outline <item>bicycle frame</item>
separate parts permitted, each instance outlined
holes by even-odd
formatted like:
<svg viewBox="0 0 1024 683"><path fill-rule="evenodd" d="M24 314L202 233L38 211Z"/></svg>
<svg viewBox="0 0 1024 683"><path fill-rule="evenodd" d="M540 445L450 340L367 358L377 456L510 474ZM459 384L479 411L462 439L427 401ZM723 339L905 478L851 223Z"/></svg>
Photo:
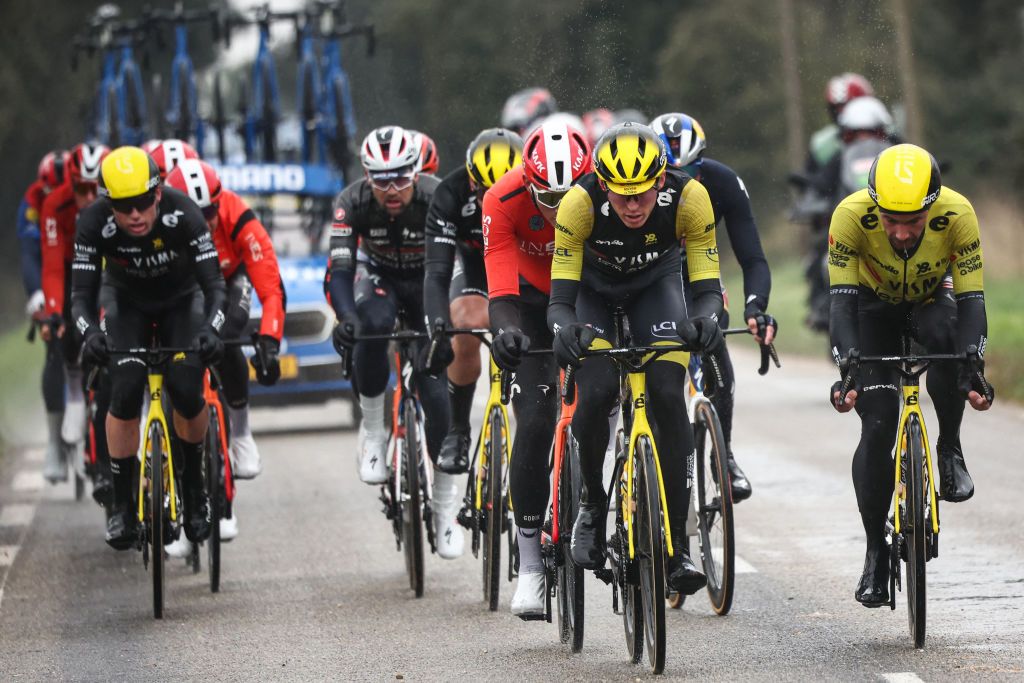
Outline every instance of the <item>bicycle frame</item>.
<svg viewBox="0 0 1024 683"><path fill-rule="evenodd" d="M902 386L903 404L897 432L900 436L900 442L895 450L895 466L894 507L898 509L900 498L906 496L906 492L900 490L900 477L903 455L907 448L905 426L911 415L917 414L922 433L929 488L929 502L932 512L932 533L939 534L938 508L932 455L923 413L920 408L919 397L919 375L915 376L905 375ZM897 513L894 517L894 533L901 533L901 516Z"/></svg>
<svg viewBox="0 0 1024 683"><path fill-rule="evenodd" d="M483 496L484 472L487 465L485 443L490 437L490 421L487 417L495 406L501 410L503 429L506 434L511 434L510 429L507 406L501 401L501 372L492 358L489 358L489 394L484 410L485 418L482 425L477 447L477 457L476 478L474 490L474 508L478 513L483 507ZM508 439L504 445L503 462L508 463L510 458Z"/></svg>
<svg viewBox="0 0 1024 683"><path fill-rule="evenodd" d="M164 439L164 451L166 455L168 484L166 490L169 496L170 504L170 518L173 522L178 520L175 485L175 473L169 435L170 431L162 406L163 370L151 370L148 376L149 396L149 407L145 423L146 427L142 451L143 459L146 454L151 452L152 446L149 433L149 427L154 421L160 423L163 429ZM146 475L144 466L140 468L139 492L137 510L137 518L140 523L145 522L144 511L144 492L146 485ZM151 476L163 476L162 472L151 472ZM160 465L154 462L154 469Z"/></svg>
<svg viewBox="0 0 1024 683"><path fill-rule="evenodd" d="M558 493L560 484L560 475L563 465L564 449L574 415L576 404L574 399L570 404L563 400L560 404L560 412L555 431L555 438L553 447L552 502L552 529L551 538L553 543L558 543L560 538ZM562 379L564 382L564 371L562 371Z"/></svg>
<svg viewBox="0 0 1024 683"><path fill-rule="evenodd" d="M403 440L408 430L413 429L417 430L420 436L419 443L423 443L420 422L422 418L422 408L412 386L413 374L413 366L410 359L404 359L401 350L394 352L395 366L399 372L399 381L393 394L392 409L392 472L399 472L399 459ZM416 403L417 422L412 426L405 424L402 408L403 403L407 397L412 397ZM401 477L396 475L393 479L395 489L392 491L393 501L401 501ZM432 467L422 467L425 473L427 485L427 491L432 491Z"/></svg>
<svg viewBox="0 0 1024 683"><path fill-rule="evenodd" d="M224 477L224 485L227 501L231 503L234 497L235 489L229 453L228 430L226 411L220 399L220 395L213 387L211 381L211 372L208 368L204 375L203 395L206 403L217 408L219 435L219 447L223 455Z"/></svg>
<svg viewBox="0 0 1024 683"><path fill-rule="evenodd" d="M649 438L656 467L660 501L663 510L668 511L667 501L661 465L657 447L646 413L646 378L645 367L655 357L652 353L638 369L631 368L627 375L629 394L632 405L631 423L623 473L626 478L626 496L624 500L622 513L629 545L629 559L635 559L634 528L632 514L634 494L633 488L635 463L634 448L640 437L645 436ZM671 526L667 518L663 522L666 549L669 557L674 557Z"/></svg>
<svg viewBox="0 0 1024 683"><path fill-rule="evenodd" d="M170 97L165 118L176 137L187 139L190 133L194 132L196 148L202 151L204 140L204 126L198 114L196 87L193 64L188 49L188 35L187 26L183 21L174 25L175 51L171 67ZM194 131L183 131L183 122L178 118L182 108L181 97L185 95L189 116L195 127ZM187 91L182 90L182 80L184 80ZM183 137L180 133L186 133Z"/></svg>
<svg viewBox="0 0 1024 683"><path fill-rule="evenodd" d="M253 64L253 89L245 124L247 158L251 158L256 147L257 128L260 123L264 126L276 126L280 109L275 63L270 48L270 23L273 17L266 8L266 16L260 16L257 20L259 35L259 42L256 59ZM271 103L269 112L263 111L262 107L267 102ZM270 150L263 149L264 161ZM271 120L266 120L265 114L269 114Z"/></svg>

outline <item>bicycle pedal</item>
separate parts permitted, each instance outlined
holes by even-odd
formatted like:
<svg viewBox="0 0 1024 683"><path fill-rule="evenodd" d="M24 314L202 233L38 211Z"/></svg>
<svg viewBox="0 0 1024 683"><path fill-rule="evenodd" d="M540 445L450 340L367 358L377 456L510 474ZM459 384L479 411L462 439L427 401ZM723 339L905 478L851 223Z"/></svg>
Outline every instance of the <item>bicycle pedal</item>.
<svg viewBox="0 0 1024 683"><path fill-rule="evenodd" d="M545 614L542 613L538 614L525 614L517 615L521 620L526 621L543 621L548 619Z"/></svg>
<svg viewBox="0 0 1024 683"><path fill-rule="evenodd" d="M472 530L473 526L473 519L471 511L467 508L463 507L458 512L456 520L459 525L468 530Z"/></svg>
<svg viewBox="0 0 1024 683"><path fill-rule="evenodd" d="M604 567L593 570L594 575L600 580L609 585L613 583L614 575L611 569L607 567Z"/></svg>

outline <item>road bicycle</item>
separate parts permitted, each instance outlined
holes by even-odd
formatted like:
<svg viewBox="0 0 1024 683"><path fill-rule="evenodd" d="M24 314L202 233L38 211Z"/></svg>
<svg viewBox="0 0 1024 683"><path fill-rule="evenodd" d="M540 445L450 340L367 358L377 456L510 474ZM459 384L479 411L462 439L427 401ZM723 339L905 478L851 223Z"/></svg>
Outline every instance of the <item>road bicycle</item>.
<svg viewBox="0 0 1024 683"><path fill-rule="evenodd" d="M296 21L297 12L273 12L268 3L251 8L252 19L228 18L223 23L223 35L226 45L230 48L232 30L237 26L257 25L259 40L257 54L253 64L251 84L249 89L243 88L239 106L243 117L242 130L247 161L277 162L277 125L281 118L279 93L274 59L270 46L270 27L276 21ZM222 101L218 103L220 85L218 81L215 85L215 118L217 118L217 107L223 108ZM222 129L217 133L222 137Z"/></svg>
<svg viewBox="0 0 1024 683"><path fill-rule="evenodd" d="M205 125L198 112L198 100L194 68L188 47L188 23L210 22L215 43L220 39L221 14L216 8L207 9L185 10L184 3L179 0L172 10L151 9L145 12L143 21L154 26L169 24L174 28L174 55L172 60L168 104L164 114L164 120L171 137L194 142L197 150L204 151ZM158 33L158 44L162 44L162 35Z"/></svg>
<svg viewBox="0 0 1024 683"><path fill-rule="evenodd" d="M542 556L547 584L545 617L548 622L552 621L552 597L556 604L560 641L570 645L572 652L581 652L584 636L584 570L575 564L571 557L571 541L572 529L579 507L582 481L577 444L571 433L571 425L576 405L575 396L563 396L552 449L551 484L551 506L547 522L542 533ZM564 387L564 370L561 379Z"/></svg>
<svg viewBox="0 0 1024 683"><path fill-rule="evenodd" d="M618 307L614 314L616 339L620 341L621 347L589 348L581 358L608 357L619 367L622 428L616 435L616 454L607 499L609 506L614 499L614 529L605 551L610 566L595 570L595 575L613 587L612 601L613 611L622 614L627 647L632 663L639 663L646 645L648 661L653 673L658 674L664 670L666 643L665 614L667 584L666 559L674 556L673 533L685 534L685 529L672 529L667 514L667 500L657 446L647 417L646 368L665 354L687 352L685 344L672 342L650 346L633 346L625 328L625 313ZM562 395L567 400L575 400L574 368L569 367L563 378Z"/></svg>
<svg viewBox="0 0 1024 683"><path fill-rule="evenodd" d="M152 579L153 609L154 618L163 619L165 599L165 560L164 545L177 538L182 531L181 496L178 487L178 472L171 446L171 433L163 402L164 367L175 355L194 352L195 349L153 346L149 347L109 351L110 356L135 357L143 361L148 368L148 408L144 423L140 470L136 501L136 517L138 532L136 546L142 553L144 566L150 571Z"/></svg>
<svg viewBox="0 0 1024 683"><path fill-rule="evenodd" d="M848 368L840 388L840 401L844 401L848 392L854 387L861 367L867 363L892 367L901 377L902 406L894 452L895 478L893 506L887 526L890 549L890 609L896 610L896 589L902 590L901 561L906 564L906 581L909 630L916 649L924 648L926 636L926 562L937 557L940 522L932 455L919 400L920 377L934 362L955 362L966 363L986 399L992 401L994 393L984 376L978 349L975 345L968 346L965 353L949 354L912 354L912 339L908 330L904 330L901 341L901 354L890 356L861 356L857 350L850 350Z"/></svg>
<svg viewBox="0 0 1024 683"><path fill-rule="evenodd" d="M89 131L92 137L112 147L122 145L140 145L146 137L147 110L141 72L134 58L134 48L148 43L148 29L144 21L117 21L121 11L114 5L103 5L96 13L85 33L74 37L72 45L72 69L77 71L79 53L84 52L91 56L99 51L101 55L101 69Z"/></svg>
<svg viewBox="0 0 1024 683"><path fill-rule="evenodd" d="M403 551L410 586L417 598L423 596L425 571L424 526L426 530L426 541L432 553L436 551L432 508L430 502L432 495L432 468L427 457L424 442L423 411L413 385L415 370L415 352L420 342L429 339L428 333L409 329L403 313L399 313L398 329L391 334L358 336L356 341L394 341L396 348L394 355L397 383L392 396L391 415L391 433L387 444L391 454L387 481L381 485L380 496L385 516L391 522L397 550ZM344 350L340 357L344 379L352 378L352 350Z"/></svg>
<svg viewBox="0 0 1024 683"><path fill-rule="evenodd" d="M731 609L735 583L735 533L731 487L721 482L729 483L728 455L719 416L710 398L705 395L705 377L701 357L695 354L690 357L688 368L688 414L694 437L694 453L695 495L691 496L693 514L689 516L686 544L689 548L689 536L697 536L702 566L707 579L706 590L713 610L719 615L726 615ZM781 367L774 345L760 345L761 362L758 372L762 376L768 373L771 360L777 367ZM671 591L668 598L670 607L677 609L685 602L685 595ZM746 327L723 330L723 335L750 334L750 330Z"/></svg>

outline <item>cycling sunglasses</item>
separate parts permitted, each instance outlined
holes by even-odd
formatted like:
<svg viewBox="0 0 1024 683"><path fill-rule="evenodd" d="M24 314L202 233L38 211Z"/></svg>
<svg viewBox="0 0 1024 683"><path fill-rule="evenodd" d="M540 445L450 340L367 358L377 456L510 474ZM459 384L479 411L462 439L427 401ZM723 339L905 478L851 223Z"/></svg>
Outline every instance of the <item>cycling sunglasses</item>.
<svg viewBox="0 0 1024 683"><path fill-rule="evenodd" d="M219 209L219 202L215 202L201 208L202 213L205 220L211 220L218 215Z"/></svg>
<svg viewBox="0 0 1024 683"><path fill-rule="evenodd" d="M133 197L117 199L110 199L110 203L113 210L118 213L125 214L129 214L134 210L142 212L148 209L154 205L156 201L156 191L151 191L144 194Z"/></svg>
<svg viewBox="0 0 1024 683"><path fill-rule="evenodd" d="M74 194L81 196L85 196L91 194L98 194L98 187L97 183L89 182L80 182L73 185Z"/></svg>
<svg viewBox="0 0 1024 683"><path fill-rule="evenodd" d="M531 193L535 201L540 205L546 208L553 209L557 208L567 192L558 192L542 190L531 184L530 187Z"/></svg>
<svg viewBox="0 0 1024 683"><path fill-rule="evenodd" d="M412 185L416 175L415 171L411 169L406 171L396 171L374 172L369 173L369 179L372 186L379 191L387 191L393 187L396 191L402 191L408 188Z"/></svg>

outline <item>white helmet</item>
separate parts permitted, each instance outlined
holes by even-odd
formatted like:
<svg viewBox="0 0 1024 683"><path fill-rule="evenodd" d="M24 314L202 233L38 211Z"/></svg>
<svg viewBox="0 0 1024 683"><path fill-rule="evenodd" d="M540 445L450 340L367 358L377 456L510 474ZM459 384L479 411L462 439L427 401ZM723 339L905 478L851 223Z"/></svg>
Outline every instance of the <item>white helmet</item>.
<svg viewBox="0 0 1024 683"><path fill-rule="evenodd" d="M854 131L861 130L865 131L887 129L891 127L893 123L892 118L884 104L874 96L862 96L851 100L846 104L839 116L837 121L841 129Z"/></svg>
<svg viewBox="0 0 1024 683"><path fill-rule="evenodd" d="M420 146L416 144L410 132L398 126L383 126L370 132L363 141L361 146L360 159L363 167L368 173L394 171L408 167L415 168L420 158Z"/></svg>
<svg viewBox="0 0 1024 683"><path fill-rule="evenodd" d="M677 167L686 166L697 163L702 159L706 146L706 137L700 124L693 118L683 113L678 112L664 114L657 117L650 123L650 127L664 140L669 152L672 165Z"/></svg>
<svg viewBox="0 0 1024 683"><path fill-rule="evenodd" d="M528 135L534 131L542 125L558 123L563 124L574 130L583 132L587 130L586 126L581 118L576 114L569 112L556 112L548 116L538 120L528 126L525 135Z"/></svg>

